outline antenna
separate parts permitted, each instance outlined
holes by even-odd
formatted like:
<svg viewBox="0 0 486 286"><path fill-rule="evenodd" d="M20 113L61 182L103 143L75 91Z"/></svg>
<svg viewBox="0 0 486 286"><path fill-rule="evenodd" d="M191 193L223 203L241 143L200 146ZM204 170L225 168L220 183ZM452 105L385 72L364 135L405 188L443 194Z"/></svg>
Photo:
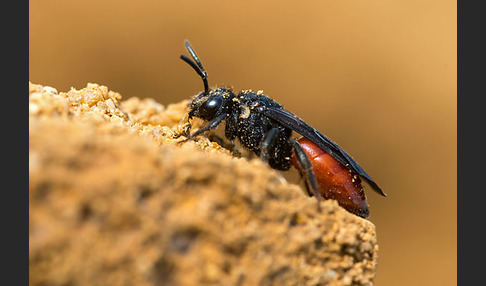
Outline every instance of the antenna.
<svg viewBox="0 0 486 286"><path fill-rule="evenodd" d="M203 80L205 92L204 91L205 95L209 95L209 90L207 77L207 73L204 69L201 62L198 57L188 40L185 40L185 46L188 51L193 59L193 60L188 57L184 55L181 55L180 58L191 66Z"/></svg>

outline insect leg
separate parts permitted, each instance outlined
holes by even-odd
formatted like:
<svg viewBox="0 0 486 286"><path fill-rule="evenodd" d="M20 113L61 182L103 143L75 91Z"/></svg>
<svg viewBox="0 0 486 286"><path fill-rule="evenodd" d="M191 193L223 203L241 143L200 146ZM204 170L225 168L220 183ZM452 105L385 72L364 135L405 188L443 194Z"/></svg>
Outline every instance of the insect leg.
<svg viewBox="0 0 486 286"><path fill-rule="evenodd" d="M230 151L233 151L235 147L235 145L230 142L225 141L223 138L215 134L208 134L208 138L211 142L215 142L216 143L222 147Z"/></svg>
<svg viewBox="0 0 486 286"><path fill-rule="evenodd" d="M188 138L179 142L180 143L186 142L187 141L205 132L215 128L225 119L227 115L225 114L221 114L221 115L217 117L213 120L206 126L198 130L192 134L188 136Z"/></svg>
<svg viewBox="0 0 486 286"><path fill-rule="evenodd" d="M304 176L308 193L314 195L318 202L318 209L321 210L320 208L321 196L315 175L312 168L312 163L299 143L294 139L290 139L291 144L292 143L297 161L303 170L301 175Z"/></svg>
<svg viewBox="0 0 486 286"><path fill-rule="evenodd" d="M260 158L267 164L270 156L269 151L270 146L273 146L279 132L278 128L273 128L265 134L261 142L260 143L260 151L261 149Z"/></svg>

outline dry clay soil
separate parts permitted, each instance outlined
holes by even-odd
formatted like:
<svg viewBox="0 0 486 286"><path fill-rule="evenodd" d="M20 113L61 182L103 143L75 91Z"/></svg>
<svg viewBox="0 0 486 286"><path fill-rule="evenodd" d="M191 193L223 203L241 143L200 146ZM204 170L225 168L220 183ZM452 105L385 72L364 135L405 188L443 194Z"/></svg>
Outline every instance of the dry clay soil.
<svg viewBox="0 0 486 286"><path fill-rule="evenodd" d="M164 106L151 99L130 98L123 101L121 95L99 84L89 84L83 89L58 92L55 88L29 83L29 279L31 285L372 285L377 267L377 241L375 227L371 222L349 213L330 200L322 202L320 213L315 199L308 196L296 182L286 182L280 173L270 168L258 159L238 158L204 136L180 144L182 131L187 127L183 119L187 111L187 101ZM202 124L194 121L193 131Z"/></svg>

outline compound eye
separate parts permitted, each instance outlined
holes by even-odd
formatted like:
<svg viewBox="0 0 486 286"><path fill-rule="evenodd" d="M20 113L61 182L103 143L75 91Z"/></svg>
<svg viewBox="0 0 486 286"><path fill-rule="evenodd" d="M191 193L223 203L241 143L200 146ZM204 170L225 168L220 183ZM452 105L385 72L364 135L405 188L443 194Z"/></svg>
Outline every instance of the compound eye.
<svg viewBox="0 0 486 286"><path fill-rule="evenodd" d="M220 108L222 104L222 98L220 97L209 98L206 102L203 103L199 109L199 115L202 119L209 120L213 119L215 114Z"/></svg>

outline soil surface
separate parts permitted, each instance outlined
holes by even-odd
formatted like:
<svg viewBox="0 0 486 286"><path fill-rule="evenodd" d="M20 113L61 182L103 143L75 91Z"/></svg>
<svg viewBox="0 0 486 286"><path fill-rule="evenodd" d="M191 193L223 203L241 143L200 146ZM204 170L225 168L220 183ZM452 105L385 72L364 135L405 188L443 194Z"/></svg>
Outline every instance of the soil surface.
<svg viewBox="0 0 486 286"><path fill-rule="evenodd" d="M29 83L29 279L31 285L372 285L376 271L378 247L374 225L369 221L349 213L332 200L322 202L320 213L314 198L309 197L296 182L288 183L281 174L257 159L238 158L204 136L179 144L188 125L184 116L187 112L187 101L164 106L151 99L130 98L123 101L121 95L99 84L89 84L83 89L58 92L55 88ZM198 129L200 122L194 121L193 131Z"/></svg>

